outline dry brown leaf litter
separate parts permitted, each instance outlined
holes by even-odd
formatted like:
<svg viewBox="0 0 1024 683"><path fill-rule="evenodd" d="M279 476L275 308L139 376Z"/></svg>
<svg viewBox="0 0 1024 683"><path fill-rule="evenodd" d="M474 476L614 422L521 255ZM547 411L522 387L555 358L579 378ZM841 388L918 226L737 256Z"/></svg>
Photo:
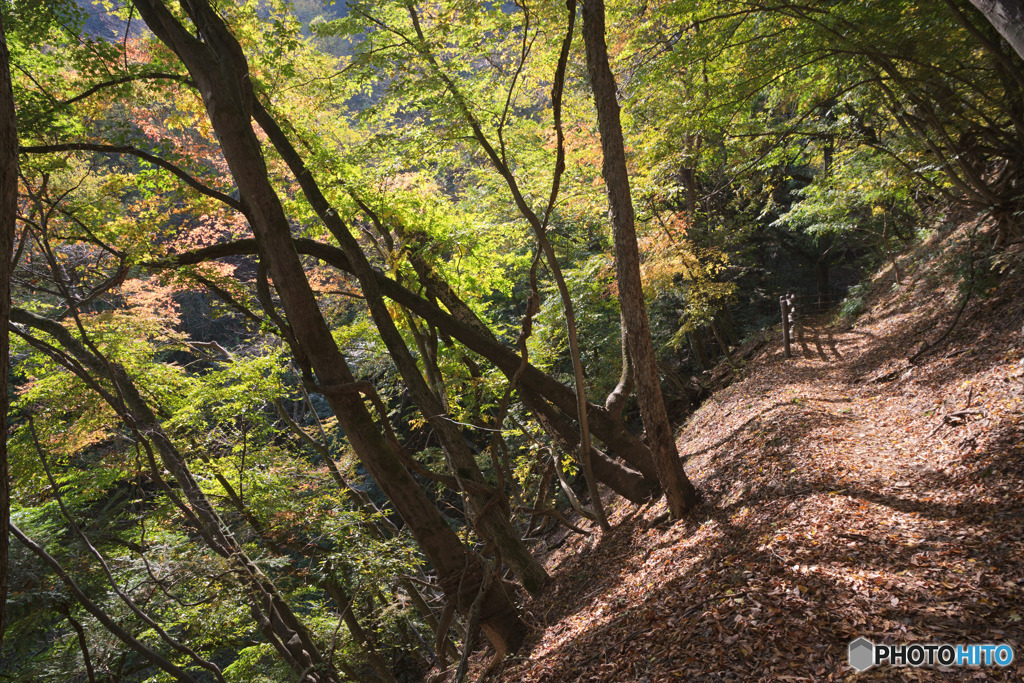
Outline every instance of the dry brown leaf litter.
<svg viewBox="0 0 1024 683"><path fill-rule="evenodd" d="M905 360L922 341L936 337L951 318L957 293L929 287L927 277L877 299L852 329L823 331L794 347L795 358L784 360L777 330L731 386L715 394L681 429L678 446L706 500L694 515L674 525L649 528L665 503L643 509L621 504L612 512L612 532L569 540L545 559L554 581L541 597L526 604L525 618L535 631L520 655L508 661L498 675L501 681L646 681L1024 680L1024 494L1020 272L1005 280L991 297L975 299L947 342L912 366ZM859 675L847 666L847 643L859 635L880 642L1009 642L1016 660L1008 669L873 668Z"/></svg>

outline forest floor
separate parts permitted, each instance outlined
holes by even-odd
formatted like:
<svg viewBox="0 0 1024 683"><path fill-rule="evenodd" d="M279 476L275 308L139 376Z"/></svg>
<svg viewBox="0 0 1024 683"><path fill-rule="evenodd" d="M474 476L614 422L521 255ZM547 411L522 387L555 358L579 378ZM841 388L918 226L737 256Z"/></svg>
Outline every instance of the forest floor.
<svg viewBox="0 0 1024 683"><path fill-rule="evenodd" d="M1024 679L1024 429L1022 425L1022 289L1019 254L1012 257L1013 271L986 294L973 295L951 335L912 365L907 359L925 340L934 340L949 326L962 299L950 270L957 257L951 248L964 232L935 239L901 259L905 284L895 288L891 269L875 275L863 313L851 324L822 327L784 359L779 329L770 330L728 387L715 393L680 429L677 440L689 474L705 498L692 515L674 524L655 524L665 502L641 508L610 501L613 530L568 537L544 558L554 580L541 596L526 603L525 618L534 630L524 648L496 674L501 681L768 681ZM859 674L847 665L847 643L861 635L876 643L1009 643L1016 657L1009 668L876 667ZM474 668L480 672L488 658L481 655Z"/></svg>

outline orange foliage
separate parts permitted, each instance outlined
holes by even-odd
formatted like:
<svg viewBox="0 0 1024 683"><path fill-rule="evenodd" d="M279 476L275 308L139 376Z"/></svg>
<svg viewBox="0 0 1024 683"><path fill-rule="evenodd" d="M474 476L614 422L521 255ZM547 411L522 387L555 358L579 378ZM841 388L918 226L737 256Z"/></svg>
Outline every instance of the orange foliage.
<svg viewBox="0 0 1024 683"><path fill-rule="evenodd" d="M248 234L249 228L245 218L241 214L233 213L221 213L217 214L204 214L200 216L189 226L185 227L174 242L173 246L176 250L185 251L209 246L243 236Z"/></svg>
<svg viewBox="0 0 1024 683"><path fill-rule="evenodd" d="M164 285L155 278L142 279L136 278L127 280L114 291L123 299L125 306L132 316L144 319L160 321L163 325L173 325L179 323L179 305L174 301L173 296L181 288L176 285Z"/></svg>
<svg viewBox="0 0 1024 683"><path fill-rule="evenodd" d="M672 285L674 280L679 275L691 281L696 276L694 270L699 268L699 263L689 249L689 245L685 238L689 225L689 217L683 212L677 212L666 216L657 217L645 230L638 232L638 244L641 261L641 276L645 290L660 291Z"/></svg>

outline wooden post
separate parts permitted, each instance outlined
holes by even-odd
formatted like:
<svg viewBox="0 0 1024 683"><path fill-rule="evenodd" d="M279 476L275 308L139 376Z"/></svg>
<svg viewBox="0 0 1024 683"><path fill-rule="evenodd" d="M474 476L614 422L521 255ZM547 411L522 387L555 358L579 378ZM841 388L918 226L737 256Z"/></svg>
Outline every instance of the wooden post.
<svg viewBox="0 0 1024 683"><path fill-rule="evenodd" d="M790 302L789 304L791 320L791 328L795 328L797 341L799 342L801 346L804 346L804 333L801 314L798 307L794 295L790 294Z"/></svg>
<svg viewBox="0 0 1024 683"><path fill-rule="evenodd" d="M780 296L779 300L781 312L783 329L784 355L786 359L792 357L790 345L790 335L789 320L788 301L785 296Z"/></svg>

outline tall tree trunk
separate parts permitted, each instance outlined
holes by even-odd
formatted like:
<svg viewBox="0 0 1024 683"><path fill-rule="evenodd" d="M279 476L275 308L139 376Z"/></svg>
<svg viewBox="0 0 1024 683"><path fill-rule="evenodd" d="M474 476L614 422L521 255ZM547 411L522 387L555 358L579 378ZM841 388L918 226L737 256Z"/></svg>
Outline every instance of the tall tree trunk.
<svg viewBox="0 0 1024 683"><path fill-rule="evenodd" d="M675 442L661 390L655 355L642 288L632 202L614 78L609 66L605 37L605 16L603 0L583 0L583 32L586 48L588 69L593 90L603 151L603 173L608 193L615 249L616 270L620 304L634 370L638 401L660 481L665 493L670 513L675 518L680 518L698 503L697 493L684 471Z"/></svg>
<svg viewBox="0 0 1024 683"><path fill-rule="evenodd" d="M576 14L576 0L567 0L568 24L552 84L552 102L556 148L556 160L547 210L543 219L534 211L520 187L505 157L505 148L499 131L500 155L487 137L477 116L470 108L467 98L440 66L422 29L414 3L407 0L406 7L418 40L413 46L426 61L434 75L445 85L472 131L475 138L495 168L505 181L520 212L530 225L559 292L565 318L570 358L573 365L577 404L577 420L581 426L579 447L573 449L577 454L590 493L597 520L604 530L610 529L595 480L591 458L589 419L585 389L585 382L578 340L574 305L555 253L547 237L548 219L559 191L561 175L564 171L564 137L561 122L561 102L565 71L571 46Z"/></svg>
<svg viewBox="0 0 1024 683"><path fill-rule="evenodd" d="M467 616L485 579L485 568L478 556L467 550L402 463L399 453L375 424L358 390L345 356L338 349L316 301L291 238L289 221L269 179L260 144L250 123L254 98L246 59L238 42L205 0L193 0L184 5L202 38L191 35L159 0L136 0L135 4L151 30L182 60L200 91L229 168L238 188L262 258L266 260L299 348L312 367L318 383L356 454L402 517L436 571L444 594ZM481 628L500 655L518 649L526 630L500 581L493 581L479 603Z"/></svg>
<svg viewBox="0 0 1024 683"><path fill-rule="evenodd" d="M427 384L391 316L372 268L361 249L336 211L331 208L312 175L282 129L261 104L255 102L255 119L289 166L315 211L338 241L353 268L378 331L418 408L438 437L447 458L449 467L465 496L468 512L473 525L483 538L494 544L522 584L532 594L538 594L549 578L542 565L534 558L512 526L507 513L507 499L503 491L488 491L483 475L458 426L450 419L439 395Z"/></svg>
<svg viewBox="0 0 1024 683"><path fill-rule="evenodd" d="M8 586L8 553L9 537L7 529L10 516L7 445L9 338L8 324L10 313L10 288L11 264L17 207L18 143L15 121L14 101L9 66L9 58L2 17L0 15L0 256L2 267L0 271L0 647L2 645L6 624L6 601Z"/></svg>

